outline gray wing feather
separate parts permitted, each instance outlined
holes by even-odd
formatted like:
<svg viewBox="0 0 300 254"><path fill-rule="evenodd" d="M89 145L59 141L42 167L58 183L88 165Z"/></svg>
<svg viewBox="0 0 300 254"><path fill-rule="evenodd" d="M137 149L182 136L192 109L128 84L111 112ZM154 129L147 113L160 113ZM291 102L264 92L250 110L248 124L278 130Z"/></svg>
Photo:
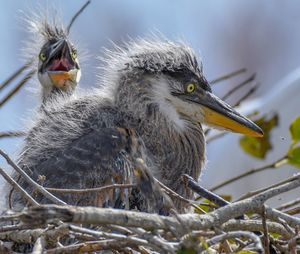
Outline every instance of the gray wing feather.
<svg viewBox="0 0 300 254"><path fill-rule="evenodd" d="M37 180L40 175L45 176L43 185L47 187L60 188L77 188L81 189L86 188L100 187L106 185L116 183L132 183L132 173L134 161L134 157L138 156L138 143L134 131L122 128L104 128L97 130L93 130L77 139L70 144L58 154L47 159L30 169L32 179ZM58 196L68 204L79 205L116 206L125 205L119 200L125 197L123 190L116 190L112 193L108 193L99 195L95 194L82 194L78 195L70 194L64 194ZM45 198L39 195L36 197L39 202L44 203L50 202ZM20 198L17 194L12 203L20 202ZM27 190L31 188L23 182L20 182Z"/></svg>

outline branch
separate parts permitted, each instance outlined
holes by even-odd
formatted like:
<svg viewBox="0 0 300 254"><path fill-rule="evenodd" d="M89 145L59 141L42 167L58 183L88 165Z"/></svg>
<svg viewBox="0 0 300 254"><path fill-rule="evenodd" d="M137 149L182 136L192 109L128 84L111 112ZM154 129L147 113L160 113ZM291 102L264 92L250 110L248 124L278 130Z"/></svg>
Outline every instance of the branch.
<svg viewBox="0 0 300 254"><path fill-rule="evenodd" d="M26 133L22 131L9 131L5 132L0 132L0 138L15 137L20 137L25 135Z"/></svg>
<svg viewBox="0 0 300 254"><path fill-rule="evenodd" d="M16 78L25 70L30 67L30 66L33 62L33 59L32 59L26 63L17 70L9 77L3 82L4 83L0 85L0 92L3 89Z"/></svg>
<svg viewBox="0 0 300 254"><path fill-rule="evenodd" d="M108 185L101 187L95 188L77 189L65 189L55 188L45 187L46 190L52 192L64 194L83 194L93 192L101 192L116 188L131 188L137 186L134 184L111 184L113 185Z"/></svg>
<svg viewBox="0 0 300 254"><path fill-rule="evenodd" d="M216 79L210 81L209 83L212 85L220 82L231 78L232 77L236 76L247 71L245 70L247 69L243 68L241 69L240 69L236 71L230 73L222 76Z"/></svg>
<svg viewBox="0 0 300 254"><path fill-rule="evenodd" d="M263 166L262 167L254 168L243 173L237 176L227 180L211 188L211 191L214 191L234 182L248 176L256 173L261 172L267 169L277 168L282 166L286 164L287 163L286 156L283 157L274 162Z"/></svg>
<svg viewBox="0 0 300 254"><path fill-rule="evenodd" d="M231 95L247 84L251 82L255 79L256 74L252 74L249 78L244 81L231 89L223 96L222 97L222 98L220 99L225 100Z"/></svg>
<svg viewBox="0 0 300 254"><path fill-rule="evenodd" d="M50 200L56 204L62 205L66 205L67 204L63 201L59 199L52 194L48 192L45 188L37 183L28 176L20 167L16 165L10 157L4 152L0 149L0 155L1 155L6 159L7 163L13 167L26 181L29 184L35 188L46 197Z"/></svg>
<svg viewBox="0 0 300 254"><path fill-rule="evenodd" d="M69 33L72 26L75 21L78 17L91 2L92 1L88 0L80 9L72 18L67 28L67 33Z"/></svg>
<svg viewBox="0 0 300 254"><path fill-rule="evenodd" d="M26 74L26 75L15 87L15 88L10 91L0 102L0 108L20 90L32 77L36 72L36 70L33 70Z"/></svg>
<svg viewBox="0 0 300 254"><path fill-rule="evenodd" d="M25 223L38 224L48 223L54 220L61 220L67 222L81 224L110 225L109 224L131 227L140 227L149 230L161 229L168 230L173 229L183 233L182 228L182 223L191 230L208 229L219 226L231 219L238 217L248 212L252 212L261 213L262 206L266 200L278 195L296 188L300 186L300 174L296 179L288 183L266 191L251 198L234 203L220 208L210 213L204 215L190 214L178 214L177 218L139 212L119 210L106 208L84 207L60 206L48 205L37 207L31 207L23 211L19 218ZM300 226L300 218L294 217L266 206L266 214L267 218L277 221L280 217L293 227Z"/></svg>
<svg viewBox="0 0 300 254"><path fill-rule="evenodd" d="M203 198L205 198L214 203L218 206L220 207L225 206L230 204L231 203L227 201L221 197L214 193L206 189L198 184L191 176L184 174L183 176L182 174L182 179L186 186L193 190L195 192Z"/></svg>
<svg viewBox="0 0 300 254"><path fill-rule="evenodd" d="M260 251L257 253L263 253L263 250L260 239L258 236L251 232L239 231L232 231L234 232L229 232L213 237L207 241L208 246L212 246L218 243L228 239L239 238L244 238L244 237L249 239L254 243L255 249L255 250Z"/></svg>
<svg viewBox="0 0 300 254"><path fill-rule="evenodd" d="M6 181L18 191L22 194L27 201L32 205L34 205L38 206L40 204L32 198L16 181L12 178L1 168L0 169L0 173Z"/></svg>

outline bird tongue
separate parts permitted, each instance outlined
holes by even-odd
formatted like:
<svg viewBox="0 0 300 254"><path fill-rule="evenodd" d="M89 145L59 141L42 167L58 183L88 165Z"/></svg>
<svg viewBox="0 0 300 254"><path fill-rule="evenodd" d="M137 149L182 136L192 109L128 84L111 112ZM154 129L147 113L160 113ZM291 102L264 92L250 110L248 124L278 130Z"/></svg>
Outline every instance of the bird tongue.
<svg viewBox="0 0 300 254"><path fill-rule="evenodd" d="M67 58L63 58L59 59L54 59L51 64L49 70L52 71L68 71L73 68L73 66L69 61Z"/></svg>

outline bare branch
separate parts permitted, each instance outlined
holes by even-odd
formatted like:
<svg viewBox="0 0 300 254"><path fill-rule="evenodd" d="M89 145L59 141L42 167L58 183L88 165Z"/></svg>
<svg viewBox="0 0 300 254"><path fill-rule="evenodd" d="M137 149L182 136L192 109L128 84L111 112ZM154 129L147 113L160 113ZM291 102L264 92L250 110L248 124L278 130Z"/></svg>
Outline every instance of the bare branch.
<svg viewBox="0 0 300 254"><path fill-rule="evenodd" d="M240 89L244 86L248 84L254 80L256 76L256 74L252 74L249 78L244 81L228 91L223 97L222 95L222 100L225 100L234 93Z"/></svg>
<svg viewBox="0 0 300 254"><path fill-rule="evenodd" d="M258 236L251 232L241 231L232 231L234 232L229 232L213 237L207 241L208 246L211 246L228 239L240 238L244 238L244 237L249 239L254 243L255 249L256 251L260 251L257 253L263 253L263 249L261 243L261 242Z"/></svg>
<svg viewBox="0 0 300 254"><path fill-rule="evenodd" d="M0 132L0 140L1 138L16 137L20 137L25 135L26 133L22 131L8 131L6 132Z"/></svg>
<svg viewBox="0 0 300 254"><path fill-rule="evenodd" d="M231 78L247 71L245 70L247 69L243 68L241 69L240 69L236 71L230 73L222 76L216 79L210 81L209 83L212 85L220 82Z"/></svg>
<svg viewBox="0 0 300 254"><path fill-rule="evenodd" d="M29 61L22 66L17 70L9 77L0 85L0 92L3 89L15 79L25 70L30 67L30 66L33 62L33 59Z"/></svg>
<svg viewBox="0 0 300 254"><path fill-rule="evenodd" d="M251 169L237 176L227 180L211 188L211 191L214 191L234 182L248 176L256 173L261 172L267 169L271 169L280 167L286 164L287 163L286 156L283 157L274 162L263 166L261 167Z"/></svg>
<svg viewBox="0 0 300 254"><path fill-rule="evenodd" d="M182 177L183 180L185 184L195 192L202 197L207 199L214 203L220 207L230 204L231 203L227 201L221 197L214 193L208 190L201 186L191 177L185 174Z"/></svg>
<svg viewBox="0 0 300 254"><path fill-rule="evenodd" d="M108 185L101 187L95 188L77 189L65 189L55 188L45 187L46 190L51 192L65 194L82 194L94 192L102 192L107 191L111 189L118 188L131 188L135 186L135 184L111 184L113 185Z"/></svg>
<svg viewBox="0 0 300 254"><path fill-rule="evenodd" d="M36 70L33 70L26 74L26 75L8 94L0 101L0 108L10 99L29 81L36 72Z"/></svg>
<svg viewBox="0 0 300 254"><path fill-rule="evenodd" d="M56 204L62 205L66 205L67 204L63 201L59 199L52 194L48 192L45 188L37 183L33 180L18 166L13 161L7 154L0 149L0 155L1 155L6 159L7 163L13 167L28 183L29 184L35 188L46 197L50 200Z"/></svg>
<svg viewBox="0 0 300 254"><path fill-rule="evenodd" d="M88 0L80 9L72 18L67 28L67 33L69 33L72 26L75 21L78 17L91 2L91 0Z"/></svg>
<svg viewBox="0 0 300 254"><path fill-rule="evenodd" d="M0 169L0 173L7 182L24 196L24 197L31 205L35 205L37 206L40 204L32 198L16 181L12 178L1 168Z"/></svg>

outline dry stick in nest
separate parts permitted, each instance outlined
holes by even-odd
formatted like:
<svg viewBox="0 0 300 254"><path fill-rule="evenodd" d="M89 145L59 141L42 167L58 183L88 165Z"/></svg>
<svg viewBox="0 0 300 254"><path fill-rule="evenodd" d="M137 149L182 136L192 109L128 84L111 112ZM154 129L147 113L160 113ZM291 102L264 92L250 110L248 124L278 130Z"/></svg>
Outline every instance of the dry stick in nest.
<svg viewBox="0 0 300 254"><path fill-rule="evenodd" d="M140 227L149 230L161 229L168 230L171 226L175 229L180 229L183 222L191 230L204 230L220 226L231 219L242 215L248 212L252 212L261 213L262 205L269 199L280 194L294 189L300 186L300 174L298 177L290 182L268 190L245 200L239 201L223 207L204 215L190 214L178 214L181 224L176 218L165 216L160 216L156 214L151 214L140 212L119 210L106 208L84 207L61 206L51 205L46 205L38 207L31 207L23 211L19 219L25 223L29 223L37 225L53 221L60 220L72 223L84 224L105 225L111 224L129 227ZM277 220L281 218L292 227L300 226L300 219L296 217L290 216L281 212L266 206L266 217L273 220Z"/></svg>
<svg viewBox="0 0 300 254"><path fill-rule="evenodd" d="M234 182L248 176L256 173L261 172L267 169L273 169L278 168L286 164L287 164L286 156L283 157L272 163L265 165L261 167L251 169L246 172L234 177L223 182L211 188L211 191L214 191Z"/></svg>
<svg viewBox="0 0 300 254"><path fill-rule="evenodd" d="M22 187L1 168L0 169L0 173L7 182L18 191L22 194L27 201L32 205L34 205L38 206L40 204L32 198Z"/></svg>
<svg viewBox="0 0 300 254"><path fill-rule="evenodd" d="M37 183L28 176L16 163L14 163L12 159L5 153L0 149L0 155L6 159L7 163L13 167L13 169L17 171L26 181L29 184L37 190L47 198L56 204L62 205L66 205L66 203L55 196L49 192L42 186Z"/></svg>

